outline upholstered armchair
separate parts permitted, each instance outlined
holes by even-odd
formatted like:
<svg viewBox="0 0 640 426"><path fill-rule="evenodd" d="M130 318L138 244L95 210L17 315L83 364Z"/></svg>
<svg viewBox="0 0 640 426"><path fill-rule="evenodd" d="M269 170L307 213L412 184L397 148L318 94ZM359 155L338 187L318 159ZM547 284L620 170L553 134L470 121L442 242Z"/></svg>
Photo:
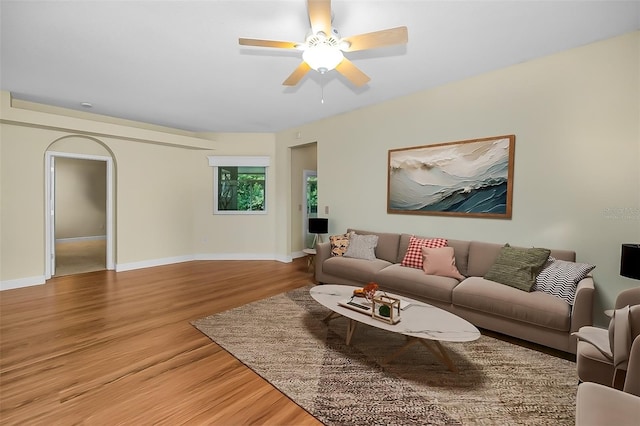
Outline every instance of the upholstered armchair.
<svg viewBox="0 0 640 426"><path fill-rule="evenodd" d="M614 389L608 386L589 382L584 382L578 386L576 402L576 426L596 426L607 425L626 426L637 425L640 414L640 337L636 337L632 345L628 362L628 368L623 390Z"/></svg>
<svg viewBox="0 0 640 426"><path fill-rule="evenodd" d="M577 373L581 382L591 382L622 389L631 345L636 336L640 335L640 287L622 291L616 299L615 308L611 313L612 317L608 330L590 326L581 327L578 332L574 333L578 339L576 355Z"/></svg>

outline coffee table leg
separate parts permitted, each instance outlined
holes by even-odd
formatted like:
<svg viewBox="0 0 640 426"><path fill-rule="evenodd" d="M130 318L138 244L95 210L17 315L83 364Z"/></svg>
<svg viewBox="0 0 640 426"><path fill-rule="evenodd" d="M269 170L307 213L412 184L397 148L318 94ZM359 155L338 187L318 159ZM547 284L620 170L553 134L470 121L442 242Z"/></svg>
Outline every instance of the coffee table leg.
<svg viewBox="0 0 640 426"><path fill-rule="evenodd" d="M430 341L423 339L413 337L409 337L405 345L404 345L384 360L385 364L389 363L407 350L414 344L419 342L437 358L448 367L449 370L453 372L458 372L458 371L446 350L439 341ZM437 351L431 346L429 342L433 342L438 350Z"/></svg>
<svg viewBox="0 0 640 426"><path fill-rule="evenodd" d="M392 354L386 358L385 358L383 362L384 364L388 364L389 363L402 354L414 344L418 342L419 339L415 338L409 338L408 336L406 344L400 348Z"/></svg>
<svg viewBox="0 0 640 426"><path fill-rule="evenodd" d="M352 319L349 319L348 328L347 327L346 345L350 345L352 337L356 329L358 322Z"/></svg>
<svg viewBox="0 0 640 426"><path fill-rule="evenodd" d="M431 341L439 349L439 353L434 350L428 342L427 340L423 339L416 339L442 362L447 365L448 369L453 372L458 372L458 371L453 362L449 356L446 350L439 341Z"/></svg>
<svg viewBox="0 0 640 426"><path fill-rule="evenodd" d="M328 323L329 321L339 317L341 317L341 315L333 311L327 315L322 321L325 323Z"/></svg>

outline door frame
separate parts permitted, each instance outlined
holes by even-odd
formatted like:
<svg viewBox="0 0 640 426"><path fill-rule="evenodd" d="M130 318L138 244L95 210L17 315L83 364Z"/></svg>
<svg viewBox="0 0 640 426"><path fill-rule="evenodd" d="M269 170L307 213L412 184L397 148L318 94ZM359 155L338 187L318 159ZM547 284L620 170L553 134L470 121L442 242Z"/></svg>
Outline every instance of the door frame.
<svg viewBox="0 0 640 426"><path fill-rule="evenodd" d="M113 194L113 158L108 156L104 156L51 151L47 151L45 157L45 211L46 215L45 222L45 279L50 279L55 273L55 158L59 157L100 161L106 161L106 263L106 270L115 270L115 262L113 238L114 229Z"/></svg>
<svg viewBox="0 0 640 426"><path fill-rule="evenodd" d="M317 178L317 171L313 170L308 170L304 169L303 172L302 197L302 241L302 245L303 249L307 248L308 240L308 231L308 220L309 216L307 210L308 203L307 196L307 182L309 177L316 176Z"/></svg>

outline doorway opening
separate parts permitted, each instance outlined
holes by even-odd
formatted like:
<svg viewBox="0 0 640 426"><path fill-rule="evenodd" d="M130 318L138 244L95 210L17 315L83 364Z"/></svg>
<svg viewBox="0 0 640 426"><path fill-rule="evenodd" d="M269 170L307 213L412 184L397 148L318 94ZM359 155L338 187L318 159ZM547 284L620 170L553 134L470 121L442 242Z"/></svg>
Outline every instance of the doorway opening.
<svg viewBox="0 0 640 426"><path fill-rule="evenodd" d="M67 153L48 151L46 157L47 170L46 195L47 212L46 247L46 278L107 269L115 269L113 256L112 171L113 166L111 157Z"/></svg>
<svg viewBox="0 0 640 426"><path fill-rule="evenodd" d="M308 232L308 219L318 217L317 191L318 191L317 172L310 170L303 170L303 205L305 206L302 210L302 224L303 228L302 232L303 238L303 248L312 248L313 242L316 235Z"/></svg>

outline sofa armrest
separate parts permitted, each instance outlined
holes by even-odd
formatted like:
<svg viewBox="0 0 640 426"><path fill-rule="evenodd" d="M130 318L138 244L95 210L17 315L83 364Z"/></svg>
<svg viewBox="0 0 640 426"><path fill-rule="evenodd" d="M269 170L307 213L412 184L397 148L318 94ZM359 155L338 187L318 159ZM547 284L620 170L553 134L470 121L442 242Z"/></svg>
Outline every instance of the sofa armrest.
<svg viewBox="0 0 640 426"><path fill-rule="evenodd" d="M315 276L317 281L322 282L321 278L322 276L322 269L324 261L331 257L331 244L328 242L319 242L316 244L315 269Z"/></svg>
<svg viewBox="0 0 640 426"><path fill-rule="evenodd" d="M575 423L577 426L602 425L606 424L622 426L625 425L637 425L640 408L640 397L605 386L596 383L584 382L578 386L576 401L576 416Z"/></svg>
<svg viewBox="0 0 640 426"><path fill-rule="evenodd" d="M571 315L571 332L576 332L583 326L591 326L593 323L593 311L595 292L595 286L592 276L588 276L580 281L577 286L574 304Z"/></svg>

